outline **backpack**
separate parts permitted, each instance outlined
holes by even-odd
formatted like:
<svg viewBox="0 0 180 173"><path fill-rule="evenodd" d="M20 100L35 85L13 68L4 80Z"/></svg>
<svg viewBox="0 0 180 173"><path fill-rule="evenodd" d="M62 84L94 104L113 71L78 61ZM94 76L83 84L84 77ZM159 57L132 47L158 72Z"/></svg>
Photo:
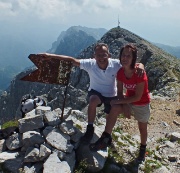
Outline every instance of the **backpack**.
<svg viewBox="0 0 180 173"><path fill-rule="evenodd" d="M45 100L41 98L36 96L32 98L31 95L25 95L24 97L23 95L21 102L21 106L20 110L22 114L23 119L24 118L26 113L30 112L31 111L34 109L39 106L46 106L46 104Z"/></svg>

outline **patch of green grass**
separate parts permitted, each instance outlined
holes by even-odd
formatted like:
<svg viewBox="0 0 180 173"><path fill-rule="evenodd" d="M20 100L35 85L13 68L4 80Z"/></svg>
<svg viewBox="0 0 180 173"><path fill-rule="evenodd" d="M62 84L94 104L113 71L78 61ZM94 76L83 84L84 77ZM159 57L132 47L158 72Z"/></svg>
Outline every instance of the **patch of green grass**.
<svg viewBox="0 0 180 173"><path fill-rule="evenodd" d="M154 160L146 160L145 163L144 173L151 173L156 169L160 168L162 166L158 161Z"/></svg>
<svg viewBox="0 0 180 173"><path fill-rule="evenodd" d="M176 142L179 144L180 144L180 139Z"/></svg>
<svg viewBox="0 0 180 173"><path fill-rule="evenodd" d="M5 129L9 127L15 127L13 126L18 127L18 121L16 120L11 120L13 121L9 121L5 123L0 127L3 129Z"/></svg>
<svg viewBox="0 0 180 173"><path fill-rule="evenodd" d="M167 138L161 138L161 137L155 141L158 143L164 142L170 140Z"/></svg>
<svg viewBox="0 0 180 173"><path fill-rule="evenodd" d="M82 130L82 127L80 125L76 124L75 123L75 127L79 129L80 130Z"/></svg>
<svg viewBox="0 0 180 173"><path fill-rule="evenodd" d="M129 135L125 135L127 136L123 135L121 138L123 139L121 140L125 140L133 146L135 146L134 142L131 141L131 136Z"/></svg>
<svg viewBox="0 0 180 173"><path fill-rule="evenodd" d="M156 148L157 152L160 148L159 145L157 145Z"/></svg>
<svg viewBox="0 0 180 173"><path fill-rule="evenodd" d="M75 171L73 172L76 173L88 173L87 169L88 165L86 160L84 160L80 162L77 167Z"/></svg>
<svg viewBox="0 0 180 173"><path fill-rule="evenodd" d="M155 119L154 118L154 117L151 116L150 119L150 121Z"/></svg>
<svg viewBox="0 0 180 173"><path fill-rule="evenodd" d="M125 118L124 114L123 113L119 115L118 118Z"/></svg>
<svg viewBox="0 0 180 173"><path fill-rule="evenodd" d="M124 162L124 153L121 153L121 154L117 152L114 152L110 147L108 151L109 156L108 157L112 159L112 157L115 161L115 162L119 164L123 164Z"/></svg>
<svg viewBox="0 0 180 173"><path fill-rule="evenodd" d="M114 141L118 141L118 136L117 136L113 133L112 132L112 137Z"/></svg>
<svg viewBox="0 0 180 173"><path fill-rule="evenodd" d="M151 156L152 155L154 154L154 150L150 150L149 148L146 148L146 151L147 155Z"/></svg>
<svg viewBox="0 0 180 173"><path fill-rule="evenodd" d="M120 148L121 146L125 146L127 145L119 141L117 141L117 144Z"/></svg>
<svg viewBox="0 0 180 173"><path fill-rule="evenodd" d="M96 120L95 124L98 126L100 126L104 124L100 121Z"/></svg>
<svg viewBox="0 0 180 173"><path fill-rule="evenodd" d="M113 132L117 132L121 134L122 134L122 127L121 127L117 126L119 127L114 128Z"/></svg>
<svg viewBox="0 0 180 173"><path fill-rule="evenodd" d="M115 135L115 132L122 134L122 128L118 126L119 127L114 128L112 134L112 136L113 140L117 142L118 140L118 136Z"/></svg>
<svg viewBox="0 0 180 173"><path fill-rule="evenodd" d="M177 69L174 69L176 68L172 69L172 71L176 77L180 80L180 72L177 70L178 68L177 66Z"/></svg>

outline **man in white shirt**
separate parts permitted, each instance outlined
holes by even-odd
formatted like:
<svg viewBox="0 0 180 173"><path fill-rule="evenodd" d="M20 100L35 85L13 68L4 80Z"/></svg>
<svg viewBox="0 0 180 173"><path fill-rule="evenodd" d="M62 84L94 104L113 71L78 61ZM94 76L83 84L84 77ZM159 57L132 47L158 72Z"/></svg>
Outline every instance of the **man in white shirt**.
<svg viewBox="0 0 180 173"><path fill-rule="evenodd" d="M92 59L76 59L72 57L62 55L48 54L40 54L40 55L56 58L62 60L70 61L74 64L72 65L78 66L88 72L90 79L90 86L88 90L89 101L88 110L88 123L86 131L84 135L81 139L82 142L86 143L90 143L94 133L94 129L93 125L96 115L96 107L101 106L102 102L104 105L104 112L108 115L111 109L110 102L112 99L116 98L117 94L116 83L116 76L117 72L121 67L120 61L118 59L114 59L110 58L110 54L109 52L108 45L107 45L103 43L99 43L95 46L94 51L94 58ZM106 147L111 144L112 139L110 134L104 131L101 137L95 144L96 145L100 146L99 143L103 143L102 147L96 147L98 151L99 150L108 148ZM144 70L144 66L141 64L141 68L140 69ZM108 123L107 121L106 124Z"/></svg>

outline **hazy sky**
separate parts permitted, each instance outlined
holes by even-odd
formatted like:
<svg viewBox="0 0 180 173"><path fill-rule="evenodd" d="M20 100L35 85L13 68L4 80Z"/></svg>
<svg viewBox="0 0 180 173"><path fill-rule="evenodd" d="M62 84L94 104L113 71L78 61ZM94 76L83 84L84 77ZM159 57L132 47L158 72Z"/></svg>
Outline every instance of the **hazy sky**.
<svg viewBox="0 0 180 173"><path fill-rule="evenodd" d="M110 29L118 25L118 15L120 22L120 26L150 41L174 46L180 46L180 0L0 0L0 26L2 33L11 35L12 33L23 38L25 33L38 39L44 38L51 43L57 39L61 31L67 30L71 26L75 26L79 25L94 28L101 28Z"/></svg>

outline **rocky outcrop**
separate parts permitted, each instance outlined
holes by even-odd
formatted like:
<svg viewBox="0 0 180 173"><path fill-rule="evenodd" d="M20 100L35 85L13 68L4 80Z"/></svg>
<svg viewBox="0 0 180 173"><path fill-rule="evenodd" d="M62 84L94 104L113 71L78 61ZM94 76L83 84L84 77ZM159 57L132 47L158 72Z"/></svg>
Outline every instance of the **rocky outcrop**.
<svg viewBox="0 0 180 173"><path fill-rule="evenodd" d="M52 111L50 107L40 106L25 115L26 117L18 120L18 127L19 133L15 133L8 136L4 139L0 139L0 170L6 171L14 173L21 172L39 172L50 173L65 172L70 173L75 169L75 165L76 161L80 162L86 159L86 160L89 165L89 170L96 172L103 169L107 156L107 151L100 151L96 153L90 152L88 145L81 144L79 140L83 133L86 127L85 122L86 116L81 112L77 110L73 110L70 108L65 108L64 121L60 120L61 113L61 109L56 109ZM103 128L96 127L99 131L98 137L102 132ZM97 140L97 136L94 136L93 141ZM76 158L76 151L78 154L78 161ZM81 153L86 153L84 155Z"/></svg>
<svg viewBox="0 0 180 173"><path fill-rule="evenodd" d="M95 152L91 152L89 149L89 145L84 145L79 140L86 128L86 115L82 112L78 110L72 110L72 108L66 108L64 114L64 118L61 122L61 109L59 108L53 110L49 107L40 106L26 114L25 118L19 119L18 122L19 126L18 127L19 132L11 133L5 138L0 140L0 171L15 173L19 172L28 173L32 172L35 173L50 173L65 172L70 173L75 171L80 167L89 172L97 172L101 171L106 173L113 172L131 173L132 172L143 172L149 169L149 166L156 173L164 172L169 173L178 171L178 166L175 166L175 162L179 166L179 147L180 133L176 131L168 133L164 136L162 135L159 142L154 140L154 138L148 138L148 148L153 144L157 148L153 150L148 149L147 152L146 161L141 163L136 163L135 160L138 152L140 135L131 136L131 135L122 131L123 127L123 124L117 122L112 134L113 138L113 147L107 150ZM95 128L95 133L91 142L95 142L101 135L104 130L105 121L105 117L100 117L96 119ZM123 164L118 164L117 161L121 163L123 160ZM114 159L111 158L113 155Z"/></svg>

